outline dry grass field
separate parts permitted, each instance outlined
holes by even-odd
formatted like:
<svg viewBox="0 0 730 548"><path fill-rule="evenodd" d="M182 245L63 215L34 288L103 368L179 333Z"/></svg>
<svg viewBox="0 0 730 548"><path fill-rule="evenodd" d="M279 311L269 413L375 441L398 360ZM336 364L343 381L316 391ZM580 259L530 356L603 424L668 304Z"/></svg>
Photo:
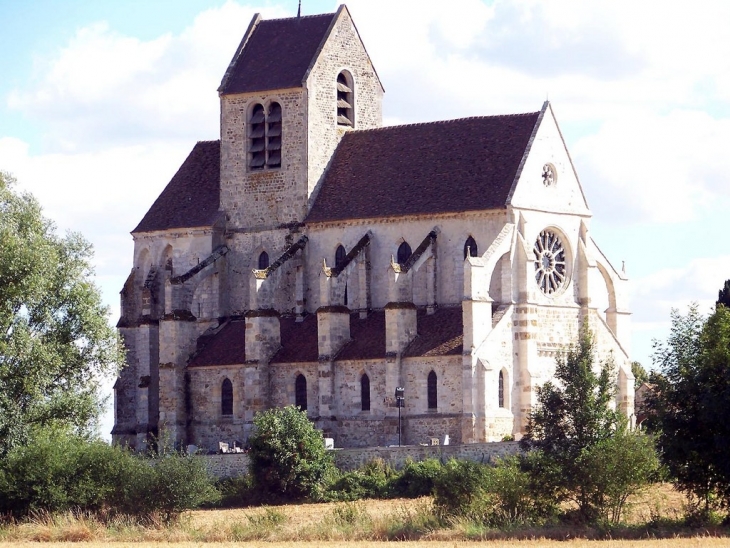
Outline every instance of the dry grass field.
<svg viewBox="0 0 730 548"><path fill-rule="evenodd" d="M112 545L116 547L154 548L199 547L210 543L218 547L234 545L258 546L268 548L294 548L338 546L353 548L383 546L389 541L398 541L398 547L423 546L430 548L478 546L492 548L512 546L526 547L597 548L709 547L730 546L730 537L718 536L726 531L683 531L670 525L648 528L644 525L650 521L667 524L681 516L683 499L668 486L657 486L639 500L634 501L625 527L608 534L597 530L563 526L541 529L520 529L509 532L487 530L468 523L455 523L449 528L440 527L432 517L430 499L371 500L352 503L311 504L243 509L193 511L184 515L179 523L168 526L159 524L146 527L122 520L104 524L82 516L38 517L30 521L0 528L0 547L37 547L40 541L44 547L69 546L88 548Z"/></svg>

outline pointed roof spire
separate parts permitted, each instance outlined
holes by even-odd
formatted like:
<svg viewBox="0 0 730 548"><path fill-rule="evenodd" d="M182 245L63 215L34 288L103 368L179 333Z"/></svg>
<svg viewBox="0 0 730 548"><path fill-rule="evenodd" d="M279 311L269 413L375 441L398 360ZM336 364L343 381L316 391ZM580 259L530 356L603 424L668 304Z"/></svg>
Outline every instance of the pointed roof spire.
<svg viewBox="0 0 730 548"><path fill-rule="evenodd" d="M300 18L301 16L301 0L299 0L298 7L297 18Z"/></svg>

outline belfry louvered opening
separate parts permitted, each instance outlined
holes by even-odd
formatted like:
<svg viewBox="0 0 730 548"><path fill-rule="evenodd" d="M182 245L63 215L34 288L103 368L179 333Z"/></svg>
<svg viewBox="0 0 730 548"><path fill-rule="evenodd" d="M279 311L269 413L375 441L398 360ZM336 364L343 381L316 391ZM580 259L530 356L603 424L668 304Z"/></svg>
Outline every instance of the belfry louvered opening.
<svg viewBox="0 0 730 548"><path fill-rule="evenodd" d="M277 168L281 167L282 153L282 112L281 105L273 101L266 110L262 104L255 104L251 111L249 119L249 150L249 168L253 170L262 170L266 168Z"/></svg>
<svg viewBox="0 0 730 548"><path fill-rule="evenodd" d="M282 133L282 111L279 103L273 102L269 107L267 122L267 166L273 168L280 167L281 163Z"/></svg>
<svg viewBox="0 0 730 548"><path fill-rule="evenodd" d="M347 126L354 127L354 88L351 75L346 71L342 71L337 78L337 124L341 126Z"/></svg>

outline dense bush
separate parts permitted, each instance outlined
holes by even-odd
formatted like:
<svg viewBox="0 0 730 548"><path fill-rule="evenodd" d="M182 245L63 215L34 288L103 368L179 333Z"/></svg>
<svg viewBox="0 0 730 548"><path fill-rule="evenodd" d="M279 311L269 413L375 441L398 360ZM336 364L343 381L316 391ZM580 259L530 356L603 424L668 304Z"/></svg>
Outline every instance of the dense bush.
<svg viewBox="0 0 730 548"><path fill-rule="evenodd" d="M442 464L436 459L429 459L419 462L408 460L403 469L392 481L392 491L395 496L406 498L415 498L432 495L435 487L435 483L442 470Z"/></svg>
<svg viewBox="0 0 730 548"><path fill-rule="evenodd" d="M518 457L508 457L497 461L493 466L467 461L450 460L442 469L435 482L434 507L442 520L457 518L475 522L491 527L502 527L528 523L536 524L555 514L557 509L554 500L541 495L539 490L534 490L531 476L523 470Z"/></svg>
<svg viewBox="0 0 730 548"><path fill-rule="evenodd" d="M250 460L249 470L255 484L264 499L270 502L285 502L305 499L314 500L322 499L327 484L334 472L331 453L325 449L322 433L313 426L304 412L293 406L282 408L274 408L257 414L254 419L254 431L248 441L250 448L249 456Z"/></svg>
<svg viewBox="0 0 730 548"><path fill-rule="evenodd" d="M21 517L38 511L57 512L76 510L93 512L99 515L126 514L144 519L156 515L166 521L173 519L182 511L216 499L218 493L213 487L203 461L198 458L172 452L157 457L151 461L99 440L90 440L63 430L40 430L33 435L32 443L25 447L17 446L0 459L0 513Z"/></svg>
<svg viewBox="0 0 730 548"><path fill-rule="evenodd" d="M401 475L381 459L373 459L354 471L340 473L329 487L325 497L329 501L351 501L368 498L378 498L382 499L395 497L392 484Z"/></svg>

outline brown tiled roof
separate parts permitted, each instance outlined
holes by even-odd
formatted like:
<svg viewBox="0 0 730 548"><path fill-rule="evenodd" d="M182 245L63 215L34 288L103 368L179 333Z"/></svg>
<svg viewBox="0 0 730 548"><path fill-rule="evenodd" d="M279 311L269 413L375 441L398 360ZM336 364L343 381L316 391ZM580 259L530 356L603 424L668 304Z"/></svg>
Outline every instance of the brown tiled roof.
<svg viewBox="0 0 730 548"><path fill-rule="evenodd" d="M318 344L317 319L316 314L310 314L301 322L297 323L293 317L280 318L281 338L282 348L271 360L272 363L289 363L316 362L318 359Z"/></svg>
<svg viewBox="0 0 730 548"><path fill-rule="evenodd" d="M305 17L269 20L262 20L256 25L242 50L237 51L229 69L221 84L219 91L224 94L241 93L301 87L309 69L336 14L332 13Z"/></svg>
<svg viewBox="0 0 730 548"><path fill-rule="evenodd" d="M198 352L188 364L190 367L216 365L232 365L243 364L245 361L245 321L231 321L226 325L217 333L204 342L204 346Z"/></svg>
<svg viewBox="0 0 730 548"><path fill-rule="evenodd" d="M346 345L336 357L336 360L353 360L380 359L384 358L386 349L385 326L385 311L373 311L368 314L367 319L360 319L358 314L352 314L350 322L350 332L352 341Z"/></svg>
<svg viewBox="0 0 730 548"><path fill-rule="evenodd" d="M220 190L220 141L203 141L197 143L187 158L146 214L133 233L146 232L176 228L200 227L213 225L219 216Z"/></svg>
<svg viewBox="0 0 730 548"><path fill-rule="evenodd" d="M427 315L424 310L419 310L417 318L417 336L404 353L404 357L422 357L462 355L463 333L462 312L460 307L438 309L433 315ZM189 363L189 367L217 365L234 365L245 363L245 321L237 320L228 323L217 333L200 341L202 347ZM356 312L350 315L351 342L345 345L335 360L354 360L381 359L385 357L385 311L371 311L366 319L360 319ZM318 361L318 338L316 314L309 314L302 323L289 316L280 318L282 347L272 359L270 363L291 363L314 362Z"/></svg>
<svg viewBox="0 0 730 548"><path fill-rule="evenodd" d="M424 310L419 310L417 318L417 335L406 350L403 357L423 357L461 355L463 351L463 316L461 307L439 308L433 315L427 315Z"/></svg>
<svg viewBox="0 0 730 548"><path fill-rule="evenodd" d="M505 207L514 180L540 114L536 113L471 118L348 132L342 139L335 153L307 221L313 222L493 209Z"/></svg>

